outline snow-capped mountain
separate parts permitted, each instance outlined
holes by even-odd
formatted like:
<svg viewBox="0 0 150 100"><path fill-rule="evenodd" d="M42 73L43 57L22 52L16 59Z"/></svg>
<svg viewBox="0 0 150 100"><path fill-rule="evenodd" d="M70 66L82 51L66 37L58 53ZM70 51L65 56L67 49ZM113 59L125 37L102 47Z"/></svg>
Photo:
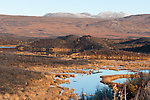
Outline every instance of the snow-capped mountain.
<svg viewBox="0 0 150 100"><path fill-rule="evenodd" d="M116 18L125 17L129 15L123 12L118 12L120 13L116 12L102 12L96 15L94 15L87 13L65 13L62 12L58 13L48 13L43 16L48 17L64 17L79 18Z"/></svg>
<svg viewBox="0 0 150 100"><path fill-rule="evenodd" d="M102 12L97 15L96 16L96 17L105 18L117 18L129 16L129 15L123 12L118 12L120 13L116 12Z"/></svg>
<svg viewBox="0 0 150 100"><path fill-rule="evenodd" d="M62 13L49 13L43 16L48 17L66 17L79 18L90 18L92 16L90 14L86 13L75 13L77 14L69 13L64 13L60 12Z"/></svg>

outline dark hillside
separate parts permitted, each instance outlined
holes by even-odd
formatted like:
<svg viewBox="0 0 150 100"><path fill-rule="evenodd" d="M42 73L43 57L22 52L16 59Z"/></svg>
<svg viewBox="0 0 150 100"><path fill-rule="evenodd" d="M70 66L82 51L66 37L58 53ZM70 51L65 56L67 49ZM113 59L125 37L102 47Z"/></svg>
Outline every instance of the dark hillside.
<svg viewBox="0 0 150 100"><path fill-rule="evenodd" d="M77 49L81 51L92 49L96 49L98 50L102 48L98 42L98 38L95 38L89 35L87 35L80 37L72 35L67 35L69 36L64 36L58 37L54 39L41 39L30 44L29 45L34 47L43 48L64 48L73 49Z"/></svg>
<svg viewBox="0 0 150 100"><path fill-rule="evenodd" d="M98 40L98 39L91 36L89 35L85 35L87 36L83 36L74 41L74 49L78 49L79 51L90 50L92 49L99 50L103 48L102 45L99 44L97 40Z"/></svg>
<svg viewBox="0 0 150 100"><path fill-rule="evenodd" d="M126 48L122 50L128 51L137 52L146 53L150 53L150 45L143 45L145 46L131 48Z"/></svg>
<svg viewBox="0 0 150 100"><path fill-rule="evenodd" d="M45 48L73 48L73 41L77 39L78 37L79 36L69 35L68 36L64 36L58 37L54 39L49 38L45 39L41 39L34 42L28 45L34 46L32 47Z"/></svg>
<svg viewBox="0 0 150 100"><path fill-rule="evenodd" d="M134 39L133 39L129 41L122 42L121 44L150 44L150 38L148 37L142 37L144 38Z"/></svg>

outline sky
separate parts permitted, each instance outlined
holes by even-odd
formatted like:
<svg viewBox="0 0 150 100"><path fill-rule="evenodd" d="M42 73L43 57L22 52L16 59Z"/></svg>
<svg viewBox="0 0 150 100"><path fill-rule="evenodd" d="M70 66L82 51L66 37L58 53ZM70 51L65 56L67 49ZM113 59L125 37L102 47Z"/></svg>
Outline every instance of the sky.
<svg viewBox="0 0 150 100"><path fill-rule="evenodd" d="M46 14L47 13L66 12L69 13L81 13L86 12L92 14L97 14L101 12L109 11L116 12L124 12L128 14L150 14L150 0L0 0L0 14L13 15L18 15L37 16L42 16Z"/></svg>

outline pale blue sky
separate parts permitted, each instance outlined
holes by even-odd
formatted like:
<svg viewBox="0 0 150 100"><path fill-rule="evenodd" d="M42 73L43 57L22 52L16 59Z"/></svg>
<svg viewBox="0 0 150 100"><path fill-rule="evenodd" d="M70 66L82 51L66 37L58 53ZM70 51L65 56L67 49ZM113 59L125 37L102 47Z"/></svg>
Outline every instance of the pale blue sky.
<svg viewBox="0 0 150 100"><path fill-rule="evenodd" d="M0 14L19 15L37 16L41 16L47 13L64 12L74 13L78 13L87 12L93 14L97 14L104 11L123 12L125 12L129 14L150 14L150 0L0 0Z"/></svg>

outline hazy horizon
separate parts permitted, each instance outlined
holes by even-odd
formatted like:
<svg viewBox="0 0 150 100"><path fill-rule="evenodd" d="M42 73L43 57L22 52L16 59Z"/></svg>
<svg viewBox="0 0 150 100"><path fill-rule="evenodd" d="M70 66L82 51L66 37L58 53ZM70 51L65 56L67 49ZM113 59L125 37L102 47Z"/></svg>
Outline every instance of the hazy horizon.
<svg viewBox="0 0 150 100"><path fill-rule="evenodd" d="M149 10L150 8L149 3L150 5L150 1L148 0L138 0L140 1L134 0L130 1L130 0L123 1L117 0L109 1L111 0L104 0L106 1L100 0L89 0L91 1L83 0L78 0L74 1L68 0L54 0L56 1L50 0L44 0L40 1L34 0L30 1L32 0L2 0L0 4L0 14L9 15L16 15L35 16L42 16L46 14L47 13L56 13L60 12L71 13L84 13L84 12L96 15L99 13L108 11L115 12L124 12L131 15L142 14L150 14Z"/></svg>

